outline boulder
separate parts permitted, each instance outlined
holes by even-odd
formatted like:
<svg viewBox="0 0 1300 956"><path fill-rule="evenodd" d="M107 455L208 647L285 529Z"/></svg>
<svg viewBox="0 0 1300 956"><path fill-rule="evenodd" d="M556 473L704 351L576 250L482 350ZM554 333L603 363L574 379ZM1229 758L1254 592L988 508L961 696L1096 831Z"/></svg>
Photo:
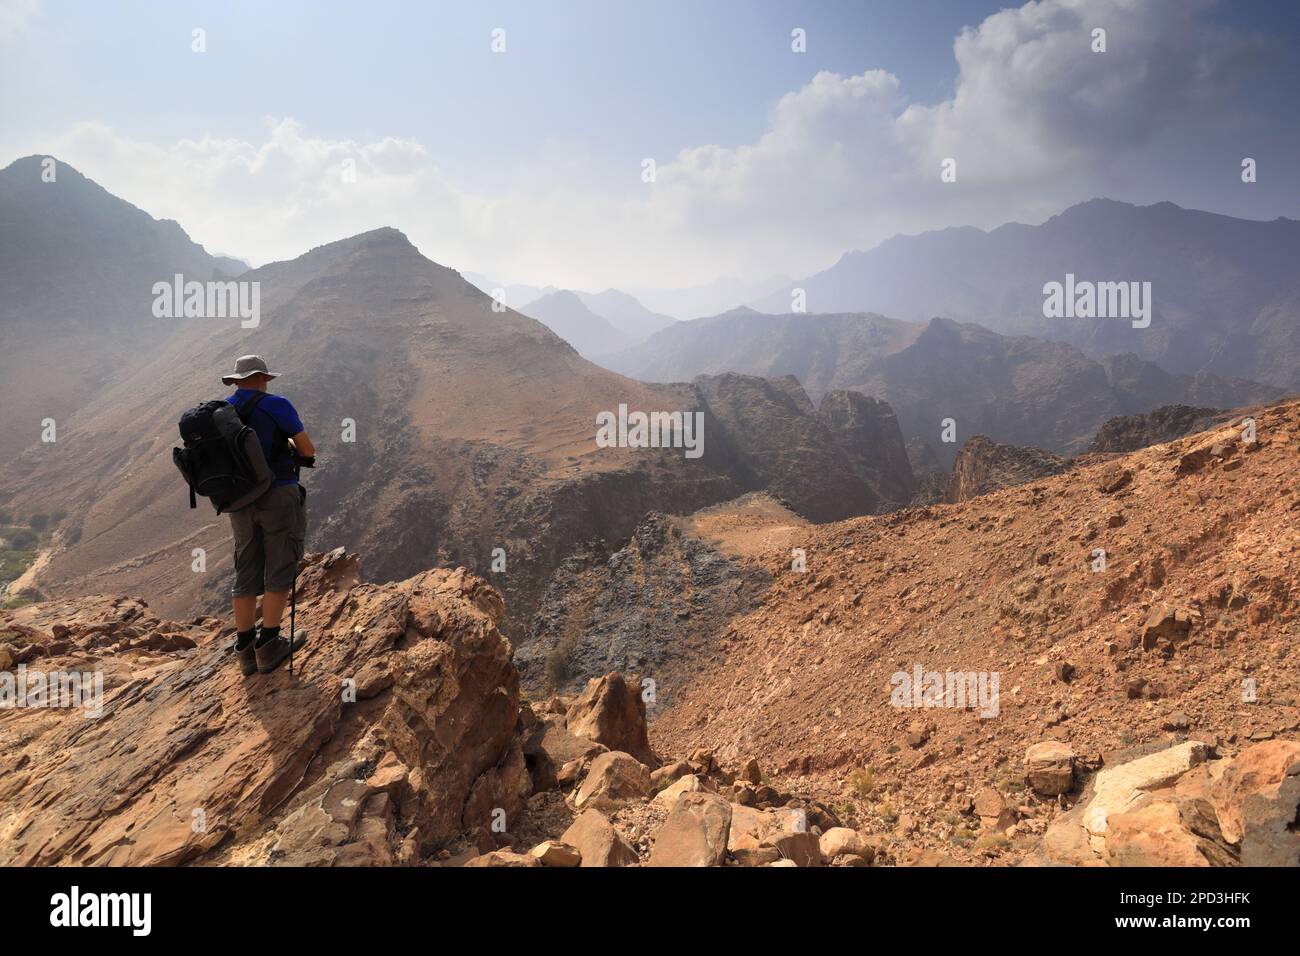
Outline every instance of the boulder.
<svg viewBox="0 0 1300 956"><path fill-rule="evenodd" d="M1147 618L1140 635L1141 647L1145 650L1160 649L1171 650L1188 639L1195 619L1195 613L1187 609L1164 606L1154 609Z"/></svg>
<svg viewBox="0 0 1300 956"><path fill-rule="evenodd" d="M698 867L721 866L726 857L732 813L731 805L719 795L703 791L682 794L654 836L654 845L648 861L650 867Z"/></svg>
<svg viewBox="0 0 1300 956"><path fill-rule="evenodd" d="M822 855L818 837L807 828L805 815L799 812L782 811L774 814L775 826L769 829L760 841L760 847L775 849L781 858L793 861L797 867L814 867L822 865Z"/></svg>
<svg viewBox="0 0 1300 956"><path fill-rule="evenodd" d="M642 763L652 767L659 764L649 744L645 705L637 685L628 683L620 672L614 672L599 678L590 680L585 690L567 710L567 733L600 743L612 751L619 751L630 754Z"/></svg>
<svg viewBox="0 0 1300 956"><path fill-rule="evenodd" d="M600 753L592 762L574 799L575 809L593 808L611 810L648 798L650 794L649 769L630 755L619 751Z"/></svg>
<svg viewBox="0 0 1300 956"><path fill-rule="evenodd" d="M1027 750L1024 759L1024 771L1026 783L1036 792L1045 796L1054 796L1068 792L1073 787L1075 754L1069 745L1059 741L1049 740L1034 744Z"/></svg>
<svg viewBox="0 0 1300 956"><path fill-rule="evenodd" d="M854 830L846 827L833 827L822 834L819 839L819 848L824 862L831 862L842 856L851 856L863 859L868 863L873 859L876 850ZM847 862L838 865L860 865Z"/></svg>
<svg viewBox="0 0 1300 956"><path fill-rule="evenodd" d="M1082 816L1082 824L1091 836L1094 848L1100 852L1104 847L1102 842L1107 832L1109 817L1135 808L1139 799L1150 790L1168 785L1208 757L1209 749L1205 742L1189 741L1184 743L1134 760L1101 770L1093 781L1093 796L1086 806Z"/></svg>
<svg viewBox="0 0 1300 956"><path fill-rule="evenodd" d="M1249 746L1229 761L1221 776L1210 785L1210 796L1226 841L1240 848L1241 864L1249 866L1300 866L1300 834L1296 822L1300 817L1300 741L1271 740Z"/></svg>
<svg viewBox="0 0 1300 956"><path fill-rule="evenodd" d="M527 867L539 867L543 865L540 860L529 854L523 854L509 850L497 850L476 857L463 864L467 867L504 868Z"/></svg>
<svg viewBox="0 0 1300 956"><path fill-rule="evenodd" d="M651 784L653 790L659 790L683 777L693 772L690 764L685 759L670 763L651 771Z"/></svg>
<svg viewBox="0 0 1300 956"><path fill-rule="evenodd" d="M560 842L575 848L580 855L580 867L617 867L635 865L640 861L636 851L623 840L605 815L596 810L588 810L581 813L561 836Z"/></svg>
<svg viewBox="0 0 1300 956"><path fill-rule="evenodd" d="M581 852L575 847L560 841L549 840L535 846L529 854L546 866L567 868L580 866L582 859Z"/></svg>
<svg viewBox="0 0 1300 956"><path fill-rule="evenodd" d="M781 832L788 818L787 814L772 810L762 810L747 806L733 804L731 825L728 840L728 852L737 863L746 866L763 866L781 858L781 851L776 847L763 842L769 834Z"/></svg>
<svg viewBox="0 0 1300 956"><path fill-rule="evenodd" d="M590 739L570 733L564 725L564 719L552 715L541 718L525 739L523 750L535 793L553 789L561 785L560 773L563 768L577 760L577 767L608 748Z"/></svg>
<svg viewBox="0 0 1300 956"><path fill-rule="evenodd" d="M1004 830L1016 823L1016 815L1013 809L1008 806L1002 794L992 787L985 787L974 797L973 808L983 827L988 830Z"/></svg>
<svg viewBox="0 0 1300 956"><path fill-rule="evenodd" d="M655 795L653 802L671 811L683 794L702 791L706 789L700 777L694 774L687 774Z"/></svg>
<svg viewBox="0 0 1300 956"><path fill-rule="evenodd" d="M1221 839L1212 808L1207 801L1179 797L1172 799L1150 799L1131 810L1108 815L1104 854L1110 866L1183 867L1227 866L1236 864L1236 858Z"/></svg>

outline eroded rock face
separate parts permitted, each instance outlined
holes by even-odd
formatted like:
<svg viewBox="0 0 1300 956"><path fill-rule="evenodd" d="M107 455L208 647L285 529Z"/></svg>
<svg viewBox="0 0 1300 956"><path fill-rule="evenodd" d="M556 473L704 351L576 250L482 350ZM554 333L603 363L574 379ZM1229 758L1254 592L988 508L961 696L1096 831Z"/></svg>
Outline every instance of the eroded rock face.
<svg viewBox="0 0 1300 956"><path fill-rule="evenodd" d="M24 627L24 645L41 644L45 668L103 673L103 715L93 720L66 709L19 709L5 715L0 733L0 864L168 865L202 859L216 849L236 862L385 863L402 850L393 827L416 833L420 849L434 848L481 821L467 818L487 807L517 808L527 795L524 762L515 739L519 713L518 685L509 644L496 628L505 610L495 589L463 571L432 570L393 585L356 584L357 558L339 551L309 556L299 580L297 625L308 630L311 641L295 655L295 670L243 678L232 656L230 628L215 619L182 626L156 620L144 607L95 599L30 607L0 619L0 630ZM116 640L107 646L89 637L121 607L132 608L129 622L106 628Z"/></svg>
<svg viewBox="0 0 1300 956"><path fill-rule="evenodd" d="M1177 404L1162 406L1144 414L1117 416L1106 421L1098 431L1089 448L1089 452L1123 453L1170 441L1214 426L1231 415L1216 409Z"/></svg>
<svg viewBox="0 0 1300 956"><path fill-rule="evenodd" d="M917 487L906 444L893 409L887 402L850 390L833 390L824 395L818 409L818 416L830 429L834 439L873 491L880 502L879 511L891 511L905 506L911 501Z"/></svg>
<svg viewBox="0 0 1300 956"><path fill-rule="evenodd" d="M750 491L763 488L787 502L802 516L816 522L888 510L890 503L882 499L859 466L864 457L863 435L854 431L869 424L842 418L837 426L818 413L799 381L790 375L770 379L754 376L725 373L697 376L692 383L711 424L717 423L715 442L724 458L737 474L754 476ZM910 473L900 432L894 457Z"/></svg>
<svg viewBox="0 0 1300 956"><path fill-rule="evenodd" d="M966 442L956 456L945 499L951 503L960 502L1005 488L1012 487L1061 473L1069 467L1067 459L1041 449L997 443L980 434Z"/></svg>

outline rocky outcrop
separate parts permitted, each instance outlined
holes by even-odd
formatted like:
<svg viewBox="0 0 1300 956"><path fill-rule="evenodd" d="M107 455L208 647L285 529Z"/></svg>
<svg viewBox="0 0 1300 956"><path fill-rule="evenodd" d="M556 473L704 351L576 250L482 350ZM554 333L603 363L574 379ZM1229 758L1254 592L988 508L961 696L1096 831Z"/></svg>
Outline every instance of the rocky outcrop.
<svg viewBox="0 0 1300 956"><path fill-rule="evenodd" d="M613 670L654 674L658 701L669 701L688 676L692 659L711 652L731 618L752 608L772 578L765 568L724 553L714 543L690 531L684 520L653 512L645 516L626 545L608 556L593 550L566 561L556 573L534 617L529 638L517 648L516 659L525 687L538 693L548 690L567 691Z"/></svg>
<svg viewBox="0 0 1300 956"><path fill-rule="evenodd" d="M625 752L653 769L659 765L649 743L646 721L646 708L640 687L635 681L630 683L617 671L596 679L592 679L581 695L570 706L566 714L567 733L596 742L611 750Z"/></svg>
<svg viewBox="0 0 1300 956"><path fill-rule="evenodd" d="M1069 467L1068 460L1041 449L1001 444L983 436L975 436L967 441L958 452L944 499L952 504L1005 488L1013 487L1061 473Z"/></svg>
<svg viewBox="0 0 1300 956"><path fill-rule="evenodd" d="M94 718L72 708L18 707L1 723L0 861L6 864L165 865L218 858L228 862L340 864L410 860L488 822L497 810L512 820L528 795L527 775L516 735L520 712L517 679L509 644L496 627L505 610L495 589L462 571L432 570L397 584L357 584L357 558L340 551L310 556L299 579L297 622L311 637L295 658L295 670L243 678L232 656L230 628L209 618L182 625L158 620L139 602L94 599L29 606L0 616L5 641L43 649L38 657L45 671L95 673L103 678L102 714Z"/></svg>
<svg viewBox="0 0 1300 956"><path fill-rule="evenodd" d="M891 511L905 506L911 501L917 486L906 446L893 409L885 402L851 390L833 390L824 395L818 409L818 416L830 429L834 440L866 482L879 502L878 510Z"/></svg>
<svg viewBox="0 0 1300 956"><path fill-rule="evenodd" d="M1147 866L1300 866L1300 837L1294 830L1300 806L1300 742L1275 740L1251 745L1234 756L1215 760L1208 744L1193 740L1104 768L1091 782L1076 809L1056 819L1044 836L1041 862L1070 865Z"/></svg>
<svg viewBox="0 0 1300 956"><path fill-rule="evenodd" d="M1088 449L1089 453L1123 453L1135 451L1151 445L1165 443L1219 424L1231 417L1230 413L1211 408L1195 407L1180 404L1162 406L1143 414L1117 416L1106 421L1097 432Z"/></svg>
<svg viewBox="0 0 1300 956"><path fill-rule="evenodd" d="M1273 740L1250 746L1233 760L1211 786L1210 799L1225 841L1240 848L1241 864L1248 866L1298 866L1300 860L1300 742L1292 740Z"/></svg>
<svg viewBox="0 0 1300 956"><path fill-rule="evenodd" d="M797 379L789 375L771 379L728 373L694 378L692 385L706 411L706 423L716 424L714 441L722 445L721 460L753 490L763 489L789 503L796 512L811 520L820 522L879 512L902 503L881 497L871 482L886 474L885 488L910 481L910 475L894 477L890 470L907 460L899 433L896 450L883 439L870 446L868 415L848 412L857 402L843 401L843 410L831 416L834 427L815 408Z"/></svg>

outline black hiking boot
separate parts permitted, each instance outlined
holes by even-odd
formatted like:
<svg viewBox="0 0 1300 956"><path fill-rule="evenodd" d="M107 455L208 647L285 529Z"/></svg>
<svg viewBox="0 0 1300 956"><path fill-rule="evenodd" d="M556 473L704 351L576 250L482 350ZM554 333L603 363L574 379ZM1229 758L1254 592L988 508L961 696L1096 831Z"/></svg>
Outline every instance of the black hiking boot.
<svg viewBox="0 0 1300 956"><path fill-rule="evenodd" d="M262 674L270 673L288 659L291 649L296 650L306 642L306 632L301 629L295 632L292 648L288 639L280 635L280 629L263 627L255 646L256 670Z"/></svg>
<svg viewBox="0 0 1300 956"><path fill-rule="evenodd" d="M244 676L249 676L257 672L258 667L256 659L255 646L256 628L245 634L237 634L237 640L233 648L238 659L241 671Z"/></svg>

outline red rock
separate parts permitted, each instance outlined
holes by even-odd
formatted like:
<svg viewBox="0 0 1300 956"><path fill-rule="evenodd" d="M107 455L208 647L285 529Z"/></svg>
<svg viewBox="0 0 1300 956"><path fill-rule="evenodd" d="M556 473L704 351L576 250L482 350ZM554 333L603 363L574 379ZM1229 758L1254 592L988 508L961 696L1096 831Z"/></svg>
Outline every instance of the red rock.
<svg viewBox="0 0 1300 956"><path fill-rule="evenodd" d="M627 682L621 673L614 672L601 678L589 681L585 690L569 708L567 718L567 733L600 743L612 751L620 751L630 754L642 763L652 767L658 767L658 761L649 745L645 706L638 686Z"/></svg>

